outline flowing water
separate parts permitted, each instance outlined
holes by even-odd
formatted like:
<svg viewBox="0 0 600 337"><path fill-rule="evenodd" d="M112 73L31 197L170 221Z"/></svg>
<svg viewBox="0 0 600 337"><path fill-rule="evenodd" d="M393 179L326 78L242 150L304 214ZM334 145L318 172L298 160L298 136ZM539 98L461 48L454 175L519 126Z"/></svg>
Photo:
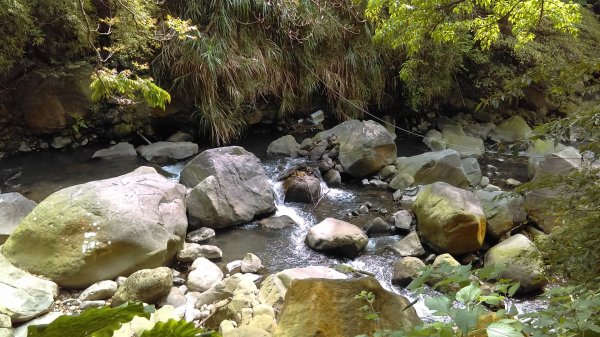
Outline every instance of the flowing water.
<svg viewBox="0 0 600 337"><path fill-rule="evenodd" d="M270 273L285 269L313 265L333 266L339 264L347 264L357 269L372 273L385 288L414 299L414 295L404 289L391 284L392 264L399 258L387 246L399 240L400 236L387 236L370 239L365 251L354 260L328 256L309 249L304 243L305 235L310 227L329 216L361 225L378 216L385 219L399 209L392 199L392 193L388 190L360 186L360 182L345 183L339 188L329 188L323 184L323 198L315 205L283 202L281 183L274 181L278 175L286 169L304 161L303 159L265 158L267 145L278 136L260 136L251 137L237 144L256 154L263 164L266 174L270 178L277 201L277 215L288 215L298 224L294 227L276 231L262 229L256 221L229 229L218 231L216 236L207 243L220 247L223 252L222 267L229 262L240 259L248 252L256 254ZM112 160L91 160L91 155L99 148L86 148L70 152L56 152L30 153L15 158L0 160L0 189L3 193L17 191L38 203L53 192L66 187L94 180L109 178L129 172L140 166L152 166L176 182L186 162L162 166L149 163L138 157ZM486 171L484 162L493 162L499 173L491 177L492 181L500 185L506 175L519 179L524 179L523 174L526 170L523 163L510 160L496 161L492 158L485 158L481 168ZM417 140L398 141L399 156L409 156L427 151L426 147ZM348 220L347 214L367 202L372 203L373 209L370 214ZM420 300L415 307L421 317L430 318L430 314ZM526 301L518 306L527 311L534 309L538 303Z"/></svg>

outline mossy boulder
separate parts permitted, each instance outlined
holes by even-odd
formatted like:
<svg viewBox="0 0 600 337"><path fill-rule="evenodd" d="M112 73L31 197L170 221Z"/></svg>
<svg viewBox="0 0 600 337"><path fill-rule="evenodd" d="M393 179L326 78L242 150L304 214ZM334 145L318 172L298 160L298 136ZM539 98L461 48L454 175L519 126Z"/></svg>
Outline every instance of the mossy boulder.
<svg viewBox="0 0 600 337"><path fill-rule="evenodd" d="M501 123L493 130L490 136L491 139L497 142L501 142L512 143L518 141L526 140L533 136L533 131L523 119L519 116L513 116L506 120Z"/></svg>
<svg viewBox="0 0 600 337"><path fill-rule="evenodd" d="M187 222L184 202L185 187L167 179L150 167L142 167L131 173L113 178L91 182L66 188L51 195L37 206L17 227L2 248L2 252L11 263L32 273L44 276L67 288L84 288L98 281L115 278L120 275L128 275L140 269L157 267L169 263L177 252L182 249L187 227Z"/></svg>
<svg viewBox="0 0 600 337"><path fill-rule="evenodd" d="M342 336L355 336L373 331L386 329L397 330L410 328L422 322L408 300L404 297L385 290L374 277L365 278L344 280L312 279L295 280L287 292L275 336L283 337L310 336L335 337ZM381 319L377 321L365 319L365 311L361 308L367 303L363 300L353 298L362 291L371 292L376 296L372 306Z"/></svg>
<svg viewBox="0 0 600 337"><path fill-rule="evenodd" d="M459 187L469 187L469 180L461 164L460 154L456 150L448 149L448 150L429 152L410 157L398 157L395 163L397 168L396 175L392 181L391 186L396 178L403 174L408 175L414 178L414 183L419 184L429 184L440 181L445 182L451 185Z"/></svg>
<svg viewBox="0 0 600 337"><path fill-rule="evenodd" d="M441 253L460 254L476 251L482 246L486 230L486 220L480 200L472 192L455 187L443 182L438 182L429 185L423 186L414 203L412 209L417 218L417 227L422 239L428 243L432 248Z"/></svg>
<svg viewBox="0 0 600 337"><path fill-rule="evenodd" d="M146 269L140 270L130 275L118 289L113 297L112 306L118 306L129 301L135 301L153 304L157 304L168 295L173 285L173 274L170 268L163 267L152 269Z"/></svg>
<svg viewBox="0 0 600 337"><path fill-rule="evenodd" d="M510 279L520 282L520 286L519 291L524 293L540 288L546 284L546 280L543 273L543 264L536 252L534 244L525 236L521 234L516 234L508 239L499 243L490 249L485 255L485 266L492 266L504 268L499 278Z"/></svg>

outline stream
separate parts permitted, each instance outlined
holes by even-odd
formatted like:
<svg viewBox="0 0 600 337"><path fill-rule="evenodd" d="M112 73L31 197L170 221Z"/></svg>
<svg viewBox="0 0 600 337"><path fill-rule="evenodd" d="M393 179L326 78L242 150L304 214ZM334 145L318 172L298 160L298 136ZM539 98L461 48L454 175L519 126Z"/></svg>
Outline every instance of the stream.
<svg viewBox="0 0 600 337"><path fill-rule="evenodd" d="M310 249L304 243L304 238L309 228L327 217L349 220L347 214L367 202L373 204L373 210L368 214L353 218L349 222L363 224L378 216L385 219L398 210L399 206L393 202L391 191L372 187L363 187L359 181L344 182L340 188L329 188L323 183L323 198L315 205L296 203L283 203L283 193L280 183L273 181L283 170L299 163L303 163L306 159L266 158L266 148L271 141L277 139L281 135L252 135L234 145L242 146L260 159L276 196L277 215L289 215L298 225L287 229L274 231L262 229L256 221L243 225L219 231L207 244L218 246L223 252L223 260L217 264L224 268L226 263L241 259L248 252L256 254L270 273L290 268L314 265L332 266L338 264L347 264L357 269L373 273L384 288L406 296L412 301L416 296L403 288L391 284L392 264L400 257L385 247L401 239L400 235L369 238L369 244L360 256L353 260L328 256ZM139 157L122 158L113 160L90 159L93 153L102 147L89 147L67 152L50 151L24 154L18 157L0 160L0 189L2 193L18 192L38 203L52 193L66 187L91 181L113 177L130 172L141 166L152 166L170 179L178 181L180 173L187 161L166 165L158 165L147 162ZM493 184L503 187L503 181L509 177L522 181L527 179L526 163L516 159L506 158L500 160L482 157L479 161L484 174L495 169L487 165L493 165L498 171L489 177ZM398 156L412 156L429 150L418 138L397 140ZM544 304L536 300L519 300L518 307L522 313L535 310ZM434 319L420 300L415 306L419 316L426 320ZM208 148L201 146L200 152ZM424 294L430 296L434 291Z"/></svg>

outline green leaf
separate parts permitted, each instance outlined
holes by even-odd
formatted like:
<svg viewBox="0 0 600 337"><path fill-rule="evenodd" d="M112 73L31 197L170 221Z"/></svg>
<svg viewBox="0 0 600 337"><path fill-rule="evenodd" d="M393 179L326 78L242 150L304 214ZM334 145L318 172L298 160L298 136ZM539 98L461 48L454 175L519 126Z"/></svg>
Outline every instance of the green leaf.
<svg viewBox="0 0 600 337"><path fill-rule="evenodd" d="M481 293L481 289L476 285L472 283L471 284L459 290L456 295L456 300L462 303L469 303L473 302L478 298Z"/></svg>
<svg viewBox="0 0 600 337"><path fill-rule="evenodd" d="M523 334L514 327L504 321L495 322L489 325L486 330L488 337L523 337Z"/></svg>
<svg viewBox="0 0 600 337"><path fill-rule="evenodd" d="M478 320L483 311L481 308L477 308L473 310L466 310L462 309L458 310L455 317L455 321L456 325L463 333L463 334L467 335L471 329L477 326Z"/></svg>
<svg viewBox="0 0 600 337"><path fill-rule="evenodd" d="M424 302L427 307L434 312L432 313L436 316L449 316L449 311L451 307L452 300L445 296L437 296L435 297L427 298Z"/></svg>
<svg viewBox="0 0 600 337"><path fill-rule="evenodd" d="M520 282L517 282L511 286L510 287L508 290L508 294L510 298L511 297L516 293L520 286Z"/></svg>
<svg viewBox="0 0 600 337"><path fill-rule="evenodd" d="M144 331L140 337L194 337L198 336L215 337L220 336L216 333L211 331L207 331L195 327L194 324L186 322L185 320L179 320L171 319L166 322L157 322L152 329Z"/></svg>
<svg viewBox="0 0 600 337"><path fill-rule="evenodd" d="M115 308L105 307L86 310L79 315L73 316L61 316L45 327L35 326L28 327L28 337L84 337L88 336L99 337L111 337L114 331L120 328L121 324L132 320L136 316L150 318L150 311L140 303L126 303Z"/></svg>

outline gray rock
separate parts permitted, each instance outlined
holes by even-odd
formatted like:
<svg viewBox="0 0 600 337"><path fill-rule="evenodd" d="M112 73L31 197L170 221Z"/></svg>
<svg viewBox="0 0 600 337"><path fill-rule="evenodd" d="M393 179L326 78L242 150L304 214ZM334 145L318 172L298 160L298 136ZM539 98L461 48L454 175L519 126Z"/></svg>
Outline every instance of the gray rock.
<svg viewBox="0 0 600 337"><path fill-rule="evenodd" d="M237 273L216 283L202 293L194 292L189 292L186 296L191 303L193 303L195 308L200 308L204 305L209 304L232 297L234 291L242 280L247 279L249 276L243 274Z"/></svg>
<svg viewBox="0 0 600 337"><path fill-rule="evenodd" d="M139 154L141 156L148 161L169 159L176 160L184 159L192 156L198 153L198 145L190 142L161 142L163 141L145 145L139 146L136 150Z"/></svg>
<svg viewBox="0 0 600 337"><path fill-rule="evenodd" d="M334 135L338 138L335 142L339 143L339 154L338 158L345 172L357 178L363 177L378 171L386 165L392 164L395 159L397 150L393 137L390 134L383 126L372 121L368 121L348 120L331 129L325 131L316 136L319 139L326 139Z"/></svg>
<svg viewBox="0 0 600 337"><path fill-rule="evenodd" d="M481 138L482 140L486 140L496 127L496 125L492 123L470 123L465 126L465 132L474 136Z"/></svg>
<svg viewBox="0 0 600 337"><path fill-rule="evenodd" d="M433 129L428 131L425 138L423 138L423 142L433 151L441 151L446 149L446 145L442 140L442 133L436 130L433 130Z"/></svg>
<svg viewBox="0 0 600 337"><path fill-rule="evenodd" d="M280 280L282 284L286 289L290 287L292 281L296 280L313 278L326 279L347 279L346 274L341 273L331 268L322 266L308 266L310 267L296 268L286 269L274 275Z"/></svg>
<svg viewBox="0 0 600 337"><path fill-rule="evenodd" d="M18 149L19 152L29 152L33 150L27 145L28 144L24 141L22 141Z"/></svg>
<svg viewBox="0 0 600 337"><path fill-rule="evenodd" d="M533 136L533 132L524 120L519 116L513 116L499 124L490 134L490 138L496 142L500 142L511 143L518 141L526 140Z"/></svg>
<svg viewBox="0 0 600 337"><path fill-rule="evenodd" d="M66 137L62 137L58 136L60 137L54 137L52 142L50 146L56 149L60 149L65 147L72 143L72 139Z"/></svg>
<svg viewBox="0 0 600 337"><path fill-rule="evenodd" d="M498 239L510 230L526 220L526 212L524 206L524 198L512 194L499 191L495 192L490 192L478 190L474 194L481 200L485 215L487 224L486 229L487 234L494 238Z"/></svg>
<svg viewBox="0 0 600 337"><path fill-rule="evenodd" d="M418 229L422 239L438 252L456 254L472 252L482 247L486 229L485 215L480 200L471 192L457 188L446 183L439 182L422 187L412 208L417 217Z"/></svg>
<svg viewBox="0 0 600 337"><path fill-rule="evenodd" d="M283 183L283 187L285 194L285 202L295 202L315 204L321 196L321 182L319 178L313 175L305 174L293 175L285 179Z"/></svg>
<svg viewBox="0 0 600 337"><path fill-rule="evenodd" d="M521 185L522 183L516 179L510 178L505 181L505 182L507 186L512 187L516 187Z"/></svg>
<svg viewBox="0 0 600 337"><path fill-rule="evenodd" d="M133 145L126 142L121 142L106 149L98 150L93 154L92 158L113 159L123 157L133 157L138 156Z"/></svg>
<svg viewBox="0 0 600 337"><path fill-rule="evenodd" d="M311 248L320 251L328 252L334 254L353 258L359 255L368 242L368 237L361 229L354 225L343 221L332 218L327 218L309 229L304 242Z"/></svg>
<svg viewBox="0 0 600 337"><path fill-rule="evenodd" d="M49 313L27 322L14 329L14 337L28 337L28 330L27 332L29 326L38 325L48 325L59 317L63 316L64 314L60 312L49 312Z"/></svg>
<svg viewBox="0 0 600 337"><path fill-rule="evenodd" d="M482 175L481 169L479 164L476 158L471 157L465 158L461 160L461 165L469 182L469 186L475 186L481 181Z"/></svg>
<svg viewBox="0 0 600 337"><path fill-rule="evenodd" d="M425 263L424 263L418 258L408 256L410 257L405 257L393 263L393 268L392 283L405 287L417 277L419 276L419 271L425 267Z"/></svg>
<svg viewBox="0 0 600 337"><path fill-rule="evenodd" d="M89 300L87 301L83 301L81 304L80 309L83 310L91 308L97 308L102 307L106 305L106 301L102 300Z"/></svg>
<svg viewBox="0 0 600 337"><path fill-rule="evenodd" d="M187 301L184 292L177 287L172 287L168 295L167 296L160 304L164 306L165 305L170 305L176 308L183 306L185 306Z"/></svg>
<svg viewBox="0 0 600 337"><path fill-rule="evenodd" d="M325 155L324 155L322 159L319 161L318 166L319 164L319 169L321 172L325 172L331 170L335 166L335 162L330 158Z"/></svg>
<svg viewBox="0 0 600 337"><path fill-rule="evenodd" d="M182 247L187 228L187 221L184 202L185 187L167 179L149 167L141 167L133 172L119 177L68 187L53 194L40 203L20 224L3 246L2 251L6 258L17 266L35 274L43 275L68 288L85 288L98 281L115 278L119 275L127 275L141 268L157 267L169 262Z"/></svg>
<svg viewBox="0 0 600 337"><path fill-rule="evenodd" d="M394 214L394 222L396 229L403 231L407 231L410 230L413 220L413 216L410 211L406 210L401 210L395 213Z"/></svg>
<svg viewBox="0 0 600 337"><path fill-rule="evenodd" d="M479 156L486 152L482 138L466 135L461 126L455 125L451 125L442 129L442 139L446 144L446 148L455 150L460 153L460 155L464 157L471 156Z"/></svg>
<svg viewBox="0 0 600 337"><path fill-rule="evenodd" d="M206 227L201 227L187 234L186 239L186 241L193 243L199 243L204 242L214 237L215 237L216 233L214 229Z"/></svg>
<svg viewBox="0 0 600 337"><path fill-rule="evenodd" d="M404 173L397 173L391 180L389 184L389 186L393 189L400 191L402 191L410 186L414 183L414 179L411 175Z"/></svg>
<svg viewBox="0 0 600 337"><path fill-rule="evenodd" d="M11 318L8 315L0 313L0 328L11 328L12 326Z"/></svg>
<svg viewBox="0 0 600 337"><path fill-rule="evenodd" d="M150 304L157 304L167 296L173 286L173 274L170 268L163 267L152 269L143 269L131 274L119 288L113 297L112 306L114 307L122 304L128 301L138 301Z"/></svg>
<svg viewBox="0 0 600 337"><path fill-rule="evenodd" d="M286 215L281 216L273 216L266 218L260 220L259 223L262 228L269 229L282 229L296 226L297 224L293 219Z"/></svg>
<svg viewBox="0 0 600 337"><path fill-rule="evenodd" d="M543 287L547 282L543 273L543 265L541 260L536 256L534 244L525 236L521 234L517 234L504 241L503 241L491 248L485 255L485 266L492 266L504 268L498 277L508 279L520 282L519 292L525 293Z"/></svg>
<svg viewBox="0 0 600 337"><path fill-rule="evenodd" d="M487 187L489 185L490 181L488 177L484 176L482 176L482 178L480 180L479 185L483 188Z"/></svg>
<svg viewBox="0 0 600 337"><path fill-rule="evenodd" d="M270 143L267 149L267 154L271 156L285 156L295 158L299 157L299 151L301 147L296 141L292 135L286 135Z"/></svg>
<svg viewBox="0 0 600 337"><path fill-rule="evenodd" d="M18 193L15 192L11 193L0 194L0 244L4 243L8 237L22 220L37 206L37 203L24 197Z"/></svg>
<svg viewBox="0 0 600 337"><path fill-rule="evenodd" d="M0 254L0 293L0 312L9 315L13 323L27 321L48 312L54 300L58 295L58 285L53 282L41 279L15 267Z"/></svg>
<svg viewBox="0 0 600 337"><path fill-rule="evenodd" d="M117 290L118 285L115 281L109 280L105 280L96 283L90 286L81 293L78 299L81 301L85 301L102 300L107 299L113 296Z"/></svg>
<svg viewBox="0 0 600 337"><path fill-rule="evenodd" d="M193 262L191 267L192 271L189 273L186 285L190 291L197 291L202 292L207 290L222 280L224 275L221 269L216 265L207 259L202 257L200 257Z"/></svg>
<svg viewBox="0 0 600 337"><path fill-rule="evenodd" d="M190 134L183 132L176 132L167 138L166 141L171 142L177 143L184 142L193 142L193 138Z"/></svg>
<svg viewBox="0 0 600 337"><path fill-rule="evenodd" d="M223 254L220 248L212 245L202 245L195 243L185 243L183 249L177 253L177 259L182 262L194 262L197 258L202 257L209 259L221 259Z"/></svg>
<svg viewBox="0 0 600 337"><path fill-rule="evenodd" d="M393 235L395 231L395 227L390 225L381 218L377 217L369 222L365 227L366 232L370 237L390 235Z"/></svg>
<svg viewBox="0 0 600 337"><path fill-rule="evenodd" d="M410 256L420 256L426 253L421 243L417 233L413 231L399 241L390 246L391 249L403 257Z"/></svg>
<svg viewBox="0 0 600 337"><path fill-rule="evenodd" d="M180 181L185 185L192 188L186 201L191 225L199 227L223 228L240 224L250 221L256 216L269 213L275 210L274 197L268 179L258 158L242 148L233 146L211 149L203 152L187 164L181 173Z"/></svg>
<svg viewBox="0 0 600 337"><path fill-rule="evenodd" d="M397 170L397 174L404 173L413 177L416 184L428 184L441 181L459 187L467 187L469 184L469 180L461 164L459 152L449 149L442 151L425 153L411 157L398 157L396 161Z"/></svg>
<svg viewBox="0 0 600 337"><path fill-rule="evenodd" d="M501 188L495 185L491 184L487 184L484 189L484 191L489 192L501 192L502 190Z"/></svg>
<svg viewBox="0 0 600 337"><path fill-rule="evenodd" d="M301 143L300 145L300 149L303 150L310 150L313 145L313 139L311 138L305 138Z"/></svg>
<svg viewBox="0 0 600 337"><path fill-rule="evenodd" d="M369 179L369 184L378 188L387 188L388 186L388 184L381 180L377 179L371 179L370 181Z"/></svg>
<svg viewBox="0 0 600 337"><path fill-rule="evenodd" d="M251 253L247 253L242 260L241 267L241 271L244 273L255 273L259 271L262 267L262 263L260 259L255 255Z"/></svg>
<svg viewBox="0 0 600 337"><path fill-rule="evenodd" d="M382 169L380 170L378 174L381 179L384 180L385 180L395 175L396 171L396 167L393 165L387 165Z"/></svg>

